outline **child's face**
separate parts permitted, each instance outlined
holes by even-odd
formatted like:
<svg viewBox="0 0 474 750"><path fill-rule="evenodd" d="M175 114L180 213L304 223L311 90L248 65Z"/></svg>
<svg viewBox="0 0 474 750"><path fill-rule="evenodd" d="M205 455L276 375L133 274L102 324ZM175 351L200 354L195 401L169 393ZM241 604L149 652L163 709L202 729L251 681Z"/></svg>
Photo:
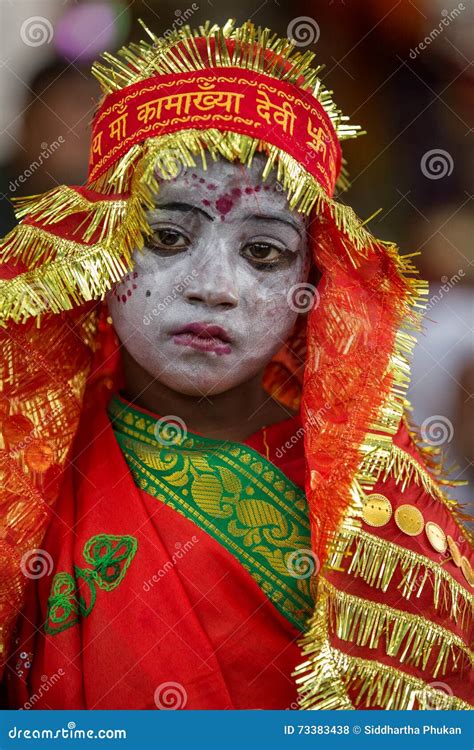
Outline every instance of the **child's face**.
<svg viewBox="0 0 474 750"><path fill-rule="evenodd" d="M222 160L209 164L208 169L190 168L173 180L162 180L154 209L149 212L149 222L155 233L144 250L134 254L134 270L108 294L108 303L117 334L130 355L153 377L175 391L194 396L217 394L233 388L257 375L284 343L293 328L298 312L293 297L299 291L293 287L306 281L310 265L305 218L288 207L287 199L272 175L263 184L261 176L263 162L259 157L250 168Z"/></svg>

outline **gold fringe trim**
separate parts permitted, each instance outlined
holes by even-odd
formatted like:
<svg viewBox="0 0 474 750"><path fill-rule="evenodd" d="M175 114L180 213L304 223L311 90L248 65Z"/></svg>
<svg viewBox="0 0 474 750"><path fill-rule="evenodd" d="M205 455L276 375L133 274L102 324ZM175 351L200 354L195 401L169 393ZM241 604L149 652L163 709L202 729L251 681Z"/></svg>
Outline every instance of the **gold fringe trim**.
<svg viewBox="0 0 474 750"><path fill-rule="evenodd" d="M343 570L344 559L350 554L355 543L347 573L361 578L369 585L385 593L388 589L395 573L399 570L403 579L397 589L406 600L412 597L419 598L428 582L433 588L433 606L442 613L448 613L450 618L463 628L470 626L473 613L474 597L446 571L444 567L424 556L398 545L359 529L350 528L341 533L328 559L328 567L337 570Z"/></svg>
<svg viewBox="0 0 474 750"><path fill-rule="evenodd" d="M138 178L142 189L148 189L153 197L160 190L155 174L157 167L166 179L172 179L184 168L195 165L198 155L205 170L207 154L215 161L220 157L232 162L237 161L250 168L256 153L265 153L267 158L262 177L266 180L271 171L276 168L276 176L286 194L290 208L308 215L313 209L319 214L323 205L327 207L338 229L348 236L362 258L366 256L370 248L380 243L364 226L351 207L339 203L328 197L323 188L293 157L277 147L251 137L232 132L224 133L215 129L189 129L147 140L143 148L143 160L140 164ZM136 154L131 156L125 155L125 163L119 162L107 179L108 184L117 185L132 160L137 158ZM357 266L357 258L352 261Z"/></svg>
<svg viewBox="0 0 474 750"><path fill-rule="evenodd" d="M86 216L77 229L86 243L98 230L107 256L97 267L91 262L94 247L79 248L75 254L64 251L65 260L50 268L50 264L18 282L14 280L2 282L1 290L6 297L0 304L0 319L24 320L32 314L71 308L71 301L85 302L107 291L117 280L117 274L109 270L111 266L126 266L124 272L130 270L127 259L134 247L142 247L151 230L146 219L146 208L152 207L159 188L156 169L167 179L176 177L182 168L196 165L195 157L199 156L205 168L207 153L215 160L220 156L250 166L257 151L267 155L264 179L274 167L292 208L305 213L326 210L338 228L356 248L356 254L346 245L351 264L356 267L373 247L391 257L407 290L406 308L415 308L424 289L423 282L407 277L416 271L410 261L411 256L399 257L396 245L376 239L358 218L351 207L339 203L326 195L321 185L296 161L282 150L251 137L229 132L191 129L148 140L134 146L106 173L87 187L112 198L97 202L90 202L71 188L63 187L27 201L20 202L20 215L28 211L52 225L62 218L83 212ZM267 30L256 29L249 23L236 30L231 22L221 30L208 26L201 28L198 33L216 40L218 61L208 48L208 60L198 60L191 31L182 29L166 44L152 36L153 45L142 43L120 53L124 61L107 56L113 67L96 66L95 70L108 92L156 73L199 69L208 64L231 64L263 71L263 53L251 63L247 47L250 42L264 45L295 65L293 72L287 73L274 65L268 73L284 80L294 80L304 72L309 75L307 85L312 87L331 118L340 138L354 137L357 127L344 125L344 118L332 102L330 95L309 71L307 54L300 55L286 39L269 38ZM59 257L61 244L52 234L40 235L41 230L22 225L9 234L1 251L3 262L12 258L25 261L30 273L33 267ZM230 63L222 46L224 37L236 40L235 52ZM387 409L385 421L397 422L401 406L395 403ZM395 377L402 381L408 379L400 355L394 365ZM85 283L85 277L90 272L97 278L100 269L105 275L101 282ZM185 41L186 53L178 53L173 47L179 41ZM112 199L113 194L131 193L128 201ZM402 334L398 334L400 354L407 347ZM20 290L22 300L14 303L11 297ZM64 300L64 308L58 304L58 296ZM68 267L72 264L75 270L71 273Z"/></svg>
<svg viewBox="0 0 474 750"><path fill-rule="evenodd" d="M113 284L119 282L132 266L131 254L124 253L121 259L116 253L104 245L95 245L88 247L81 246L80 252L65 258L59 258L34 270L22 274L9 281L0 281L0 291L3 322L0 318L0 325L9 319L19 322L48 311L55 313L70 309L86 300L92 300L106 294Z"/></svg>
<svg viewBox="0 0 474 750"><path fill-rule="evenodd" d="M264 173L265 178L275 166L277 175L287 193L291 207L306 211L326 207L339 230L349 237L360 257L350 256L353 266L366 256L369 248L380 244L362 224L351 207L340 204L328 197L321 186L291 157L275 147L268 147L252 138L233 133L224 134L216 130L189 130L153 139L131 149L108 174L89 187L94 190L104 189L107 180L109 191L131 190L129 201L104 200L93 204L69 188L61 188L22 204L21 211L31 210L51 225L66 215L86 211L88 225L80 224L84 237L90 237L105 222L100 234L104 236L103 242L84 246L71 240L65 240L40 228L22 224L8 235L2 249L2 262L15 258L26 263L31 270L12 280L0 281L0 290L3 295L0 310L0 318L18 321L49 311L58 312L102 295L130 269L130 257L133 249L143 247L145 237L152 233L146 217L146 209L152 207L159 189L157 169L168 179L175 177L183 167L195 166L195 157L200 157L205 168L207 153L215 160L220 156L249 166L258 150L265 150L268 157ZM406 260L397 259L400 275L408 268ZM406 281L414 295L417 287Z"/></svg>
<svg viewBox="0 0 474 750"><path fill-rule="evenodd" d="M433 668L433 678L439 674L444 675L451 661L453 669L459 666L462 654L472 662L474 655L461 638L443 627L422 617L378 603L338 590L326 580L323 585L328 592L328 623L339 639L376 650L385 641L384 646L386 654L397 659L402 663L426 670L434 650L438 651Z"/></svg>
<svg viewBox="0 0 474 750"><path fill-rule="evenodd" d="M461 699L449 693L433 687L422 680L388 665L352 656L333 648L332 655L347 684L348 688L357 687L356 705L363 703L365 708L380 708L386 710L472 710L472 706Z"/></svg>
<svg viewBox="0 0 474 750"><path fill-rule="evenodd" d="M315 610L306 633L298 642L306 659L293 673L298 689L300 710L339 710L371 707L389 710L410 710L416 707L420 710L443 709L470 710L472 706L457 697L436 688L428 683L397 668L374 661L352 656L330 646L328 636L328 601L329 592L325 581L320 576L320 589Z"/></svg>
<svg viewBox="0 0 474 750"><path fill-rule="evenodd" d="M370 248L380 245L391 245L375 238L359 219L352 208L329 198L320 184L303 166L283 150L256 138L229 131L223 132L216 129L189 129L166 135L147 139L145 143L131 148L114 166L90 185L94 190L104 193L109 191L116 192L127 189L126 177L133 168L136 172L133 181L148 197L151 202L159 191L159 184L155 174L158 170L165 179L172 179L179 175L184 168L196 166L196 156L200 159L202 166L206 170L208 154L214 161L221 157L231 162L237 161L250 168L256 153L264 153L267 158L262 177L264 181L275 168L277 178L286 194L290 208L308 215L314 208L318 214L325 205L336 225L354 244L361 258L350 258L355 267L361 259L366 257ZM398 264L402 263L394 248Z"/></svg>
<svg viewBox="0 0 474 750"><path fill-rule="evenodd" d="M407 430L422 460L422 464L426 466L429 472L439 483L455 487L458 486L466 486L469 482L462 480L456 480L445 477L452 469L445 466L443 452L441 447L427 444L422 437L420 428L413 423L410 416L411 406L403 416L403 420Z"/></svg>
<svg viewBox="0 0 474 750"><path fill-rule="evenodd" d="M307 661L299 665L292 674L298 687L299 696L298 701L300 709L336 710L351 710L355 708L348 695L341 671L329 645L326 612L326 606L327 592L318 590L315 609L309 623L307 632L298 642Z"/></svg>
<svg viewBox="0 0 474 750"><path fill-rule="evenodd" d="M16 219L21 219L28 215L32 216L38 223L46 222L51 225L62 221L69 216L76 213L87 213L87 219L77 227L76 232L80 233L82 241L89 242L98 229L101 232L97 241L111 235L119 228L129 209L129 201L125 199L102 198L95 201L89 200L74 189L68 186L63 185L43 194L22 198L14 199Z"/></svg>
<svg viewBox="0 0 474 750"><path fill-rule="evenodd" d="M80 224L77 229L83 229L83 238L92 236L102 220L104 226L100 233L104 240L93 244L87 244L58 236L45 229L28 224L20 224L7 235L1 248L1 263L11 260L24 263L30 270L8 280L0 280L0 326L11 320L18 322L49 312L58 313L102 296L132 268L132 252L143 247L145 237L153 233L146 219L146 209L153 205L151 192L144 186L136 185L133 197L126 201L104 200L94 204L68 188L61 188L37 199L29 199L23 203L22 212L28 204L36 216L37 211L51 226L63 218L62 209L68 216L89 206L88 225Z"/></svg>
<svg viewBox="0 0 474 750"><path fill-rule="evenodd" d="M124 247L128 253L132 252L136 245L143 246L142 236L150 232L144 208L140 201L148 198L139 190L138 195L127 200L114 200L110 198L94 202L89 201L75 191L65 186L61 187L43 195L22 199L22 207L16 214L20 216L27 213L37 221L46 223L44 227L23 223L16 227L5 237L1 247L2 264L12 260L24 263L29 269L54 257L70 256L91 248L88 244L95 234L99 233L94 244L100 243L115 245L120 236L120 247L115 251L118 256ZM67 240L51 231L53 226L69 216L82 213L86 216L78 223L72 234L78 238Z"/></svg>
<svg viewBox="0 0 474 750"><path fill-rule="evenodd" d="M364 133L359 126L348 123L349 118L343 114L332 99L333 91L326 89L318 76L323 66L311 67L316 54L311 51L301 52L292 41L286 38L280 38L267 28L257 27L249 20L240 27L235 27L235 21L231 19L222 27L208 22L196 29L187 26L171 31L166 40L155 35L142 23L144 29L151 39L151 43L144 41L124 47L115 56L106 52L102 56L107 65L97 61L92 68L92 72L99 82L105 95L156 75L202 70L208 67L234 67L266 74L280 80L297 85L304 90L310 91L321 104L330 120L340 141L360 136ZM345 164L336 186L342 191L350 185ZM199 53L195 41L195 37L203 37L208 40L206 52ZM232 40L235 46L231 55L227 48L225 40ZM275 55L273 62L269 66L268 55L272 51ZM256 48L258 52L253 56L248 51ZM211 48L212 39L215 45L213 52ZM285 70L286 63L291 66L289 70Z"/></svg>

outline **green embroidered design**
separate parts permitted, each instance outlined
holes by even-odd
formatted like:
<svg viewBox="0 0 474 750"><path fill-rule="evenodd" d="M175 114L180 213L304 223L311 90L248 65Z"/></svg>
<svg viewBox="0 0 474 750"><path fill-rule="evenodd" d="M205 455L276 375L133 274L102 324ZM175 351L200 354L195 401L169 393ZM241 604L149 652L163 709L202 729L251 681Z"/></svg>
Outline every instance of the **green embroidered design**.
<svg viewBox="0 0 474 750"><path fill-rule="evenodd" d="M94 580L101 589L111 591L120 584L135 554L137 547L137 541L134 537L128 536L117 537L103 534L92 537L85 545L83 553L85 561L93 565L92 576ZM114 544L118 541L122 544Z"/></svg>
<svg viewBox="0 0 474 750"><path fill-rule="evenodd" d="M139 487L194 522L230 551L244 566L281 613L302 630L314 607L311 572L316 568L312 555L307 504L304 492L290 481L278 468L252 449L242 444L209 439L180 430L174 430L166 424L131 408L115 397L110 401L109 412L116 437L136 483Z"/></svg>
<svg viewBox="0 0 474 750"><path fill-rule="evenodd" d="M96 602L97 591L96 586L100 589L110 591L117 587L123 579L137 549L137 539L131 536L120 536L101 534L93 537L86 542L83 551L84 558L93 568L81 568L74 565L74 576L67 572L57 573L53 579L47 605L47 617L44 627L46 632L53 635L68 629L90 614Z"/></svg>

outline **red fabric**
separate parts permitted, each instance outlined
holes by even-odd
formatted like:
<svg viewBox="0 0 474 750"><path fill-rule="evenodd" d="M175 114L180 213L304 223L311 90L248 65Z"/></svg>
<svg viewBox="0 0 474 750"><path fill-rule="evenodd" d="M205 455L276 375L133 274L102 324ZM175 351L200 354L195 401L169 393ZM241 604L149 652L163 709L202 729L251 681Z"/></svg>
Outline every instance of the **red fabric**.
<svg viewBox="0 0 474 750"><path fill-rule="evenodd" d="M455 540L461 553L474 565L474 552L466 539L462 534L447 506L427 493L422 487L413 483L403 490L401 484L396 484L392 476L384 481L379 481L374 485L373 492L382 494L390 500L394 512L386 526L375 528L362 521L362 530L386 541L412 551L444 566L445 572L463 587L469 590L461 570L456 566L449 553L444 555L435 551L429 542L425 531L416 536L410 536L402 532L396 524L394 515L397 508L404 504L413 505L421 511L425 524L431 521L439 525L445 533ZM468 648L472 648L472 613L468 612L456 622L449 616L451 598L448 586L442 582L438 609L434 605L434 582L431 573L426 577L423 569L414 577L412 595L407 599L402 593L404 586L404 576L399 566L385 592L346 572L331 570L326 577L338 590L424 618L461 638ZM403 647L395 658L386 654L386 639L384 635L379 639L377 647L370 648L341 640L333 633L330 639L332 645L349 654L382 663L400 669L421 679L449 695L454 695L470 703L474 692L474 674L469 659L455 646L456 662L450 652L446 661L446 670L441 669L434 677L434 666L440 649L436 646L432 651L425 670L399 661ZM403 423L393 442L418 459L418 454Z"/></svg>
<svg viewBox="0 0 474 750"><path fill-rule="evenodd" d="M321 104L309 91L305 91L291 83L238 67L216 68L155 76L128 86L107 96L94 121L89 164L89 181L94 181L104 173L134 145L149 138L192 128L203 129L213 128L226 132L230 131L257 138L284 150L306 169L322 186L328 195L333 195L337 176L340 170L342 154L341 147L330 119ZM227 109L225 97L228 93L240 97L231 101ZM281 107L286 107L283 119L290 114L291 121L281 121ZM269 109L259 106L259 100L269 104ZM269 98L260 100L259 95ZM185 99L178 98L189 94Z"/></svg>
<svg viewBox="0 0 474 750"><path fill-rule="evenodd" d="M91 423L91 413L85 416L75 448L75 462L70 467L42 548L50 554L55 564L51 574L31 583L7 675L11 707L62 709L156 709L154 694L161 684L178 683L187 695L186 709L280 709L296 707L296 685L290 674L302 658L296 640L301 633L281 615L240 563L215 540L177 512L136 488L105 413L101 411ZM99 591L91 614L69 629L51 636L42 631L53 574L85 565L82 553L85 542L97 533L132 535L138 539L138 550L119 586L112 591ZM267 443L272 458L277 460L278 450L298 432L300 421L295 417L265 430L265 444L260 432L247 441L265 456ZM297 448L287 449L278 465L304 485L304 463L301 439ZM158 574L178 547L192 540L194 545L164 576Z"/></svg>

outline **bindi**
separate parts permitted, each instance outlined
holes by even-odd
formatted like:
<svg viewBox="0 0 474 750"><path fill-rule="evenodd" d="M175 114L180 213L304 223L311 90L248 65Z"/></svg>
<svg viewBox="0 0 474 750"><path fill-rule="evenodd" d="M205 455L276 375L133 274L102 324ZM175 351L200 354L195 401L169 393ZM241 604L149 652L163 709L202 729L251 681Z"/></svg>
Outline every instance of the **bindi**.
<svg viewBox="0 0 474 750"><path fill-rule="evenodd" d="M227 215L231 212L235 205L236 201L244 195L248 196L250 195L257 194L262 190L266 192L272 191L278 193L282 191L278 184L273 186L256 184L247 186L243 189L237 187L216 196L213 193L218 187L214 182L207 183L203 178L199 178L196 174L191 175L198 183L203 188L211 193L208 197L202 198L201 202L205 207L212 208L220 215L221 221L224 221Z"/></svg>

